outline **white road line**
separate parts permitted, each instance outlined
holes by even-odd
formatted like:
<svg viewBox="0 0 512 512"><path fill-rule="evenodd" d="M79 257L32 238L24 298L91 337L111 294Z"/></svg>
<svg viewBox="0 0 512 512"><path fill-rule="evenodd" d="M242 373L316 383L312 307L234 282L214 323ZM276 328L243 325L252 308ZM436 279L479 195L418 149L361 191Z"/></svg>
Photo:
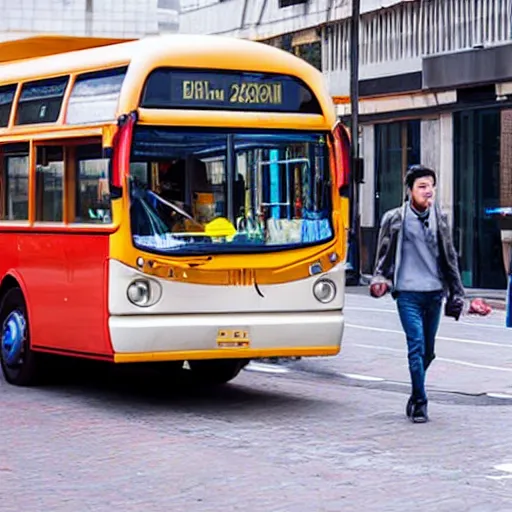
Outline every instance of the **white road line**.
<svg viewBox="0 0 512 512"><path fill-rule="evenodd" d="M476 322L472 322L460 321L460 323L464 325L478 327L482 327L498 329L505 331L506 328L505 325L487 324L480 323Z"/></svg>
<svg viewBox="0 0 512 512"><path fill-rule="evenodd" d="M383 309L377 308L357 307L349 307L344 307L344 311L356 311L373 312L392 313L397 314L397 311L393 309Z"/></svg>
<svg viewBox="0 0 512 512"><path fill-rule="evenodd" d="M393 352L404 354L405 353L406 355L406 349L398 349L389 347L373 345L364 344L360 344L356 343L357 344L353 344L353 346L364 348L373 348Z"/></svg>
<svg viewBox="0 0 512 512"><path fill-rule="evenodd" d="M512 368L503 367L487 365L484 365L457 360L439 357L435 360L447 362L460 365L476 368L486 369L498 371L512 372Z"/></svg>
<svg viewBox="0 0 512 512"><path fill-rule="evenodd" d="M266 373L288 373L289 369L284 367L271 364L260 363L252 361L244 367L244 370L249 371L259 372Z"/></svg>
<svg viewBox="0 0 512 512"><path fill-rule="evenodd" d="M511 394L501 393L495 393L490 392L486 393L486 395L492 398L505 399L512 399L512 395Z"/></svg>
<svg viewBox="0 0 512 512"><path fill-rule="evenodd" d="M501 465L494 466L493 470L500 471L510 474L498 476L487 476L486 478L493 480L495 480L512 479L512 468L512 464L499 464Z"/></svg>
<svg viewBox="0 0 512 512"><path fill-rule="evenodd" d="M436 361L440 361L459 365L482 369L487 369L497 371L512 372L512 368L503 367L486 365L472 363L465 361L458 360L440 357L436 357ZM352 344L357 347L375 349L393 352L402 354L406 353L405 348L404 350L396 349L389 347L372 345L362 344Z"/></svg>
<svg viewBox="0 0 512 512"><path fill-rule="evenodd" d="M386 380L383 378L364 375L347 373L342 373L341 375L348 378L355 380L367 381L376 382L381 382Z"/></svg>
<svg viewBox="0 0 512 512"><path fill-rule="evenodd" d="M397 311L394 309L366 308L368 307L346 307L344 311L355 311L372 312L391 313L396 314L398 319ZM506 328L504 325L502 326L494 324L488 324L473 322L459 321L460 324L478 327L485 327L498 329L505 330Z"/></svg>
<svg viewBox="0 0 512 512"><path fill-rule="evenodd" d="M498 471L502 471L510 473L512 473L512 464L508 463L504 464L501 464L494 466L494 469Z"/></svg>
<svg viewBox="0 0 512 512"><path fill-rule="evenodd" d="M507 348L512 349L512 344L504 344L500 343L466 339L459 338L455 338L443 336L436 336L436 339L440 340L440 339L453 342L460 343L478 345L497 347ZM373 327L365 326L361 326L356 324L352 324L346 323L345 326L351 328L373 331L378 332L386 332L404 335L403 331Z"/></svg>

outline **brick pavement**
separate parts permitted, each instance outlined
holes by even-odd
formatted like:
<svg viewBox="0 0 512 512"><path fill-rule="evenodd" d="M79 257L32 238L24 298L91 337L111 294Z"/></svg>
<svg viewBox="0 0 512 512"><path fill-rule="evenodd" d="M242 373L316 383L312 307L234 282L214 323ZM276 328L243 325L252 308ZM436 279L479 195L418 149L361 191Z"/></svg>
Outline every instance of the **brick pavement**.
<svg viewBox="0 0 512 512"><path fill-rule="evenodd" d="M512 412L511 406L454 405L434 401L431 405L432 421L426 425L412 425L403 417L404 393L344 386L337 380L292 373L281 376L245 372L232 384L220 390L190 392L162 390L164 382L152 376L127 373L118 384L84 378L38 389L19 389L0 382L0 404L2 431L0 450L0 512L165 511L324 512L377 511L512 511L512 480L491 480L494 465L512 461L512 430L508 428Z"/></svg>

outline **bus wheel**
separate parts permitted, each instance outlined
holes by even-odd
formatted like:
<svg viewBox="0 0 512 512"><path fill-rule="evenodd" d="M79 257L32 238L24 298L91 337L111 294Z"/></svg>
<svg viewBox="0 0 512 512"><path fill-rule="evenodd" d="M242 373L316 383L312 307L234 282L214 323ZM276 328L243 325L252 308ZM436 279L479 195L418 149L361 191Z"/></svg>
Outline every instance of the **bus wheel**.
<svg viewBox="0 0 512 512"><path fill-rule="evenodd" d="M13 288L6 293L1 307L0 316L1 335L0 344L0 361L5 379L10 384L21 386L29 386L35 384L36 378L36 364L37 354L30 349L29 327L25 301L21 289Z"/></svg>
<svg viewBox="0 0 512 512"><path fill-rule="evenodd" d="M188 362L193 379L201 383L208 384L224 384L235 378L249 361L248 360L228 359L224 359L222 360L189 360Z"/></svg>

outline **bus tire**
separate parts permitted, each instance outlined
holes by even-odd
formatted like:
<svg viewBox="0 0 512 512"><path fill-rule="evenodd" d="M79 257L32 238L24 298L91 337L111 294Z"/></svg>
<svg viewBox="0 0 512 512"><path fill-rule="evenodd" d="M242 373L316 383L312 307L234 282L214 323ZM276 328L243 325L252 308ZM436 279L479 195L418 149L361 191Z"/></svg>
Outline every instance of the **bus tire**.
<svg viewBox="0 0 512 512"><path fill-rule="evenodd" d="M16 287L8 290L3 299L0 309L0 361L4 377L9 384L20 386L30 386L37 383L38 371L38 354L30 349L30 332L27 311L24 297L21 289Z"/></svg>
<svg viewBox="0 0 512 512"><path fill-rule="evenodd" d="M248 362L247 360L231 359L220 359L216 360L189 360L188 363L194 380L202 384L214 384L218 385L227 383L236 377Z"/></svg>

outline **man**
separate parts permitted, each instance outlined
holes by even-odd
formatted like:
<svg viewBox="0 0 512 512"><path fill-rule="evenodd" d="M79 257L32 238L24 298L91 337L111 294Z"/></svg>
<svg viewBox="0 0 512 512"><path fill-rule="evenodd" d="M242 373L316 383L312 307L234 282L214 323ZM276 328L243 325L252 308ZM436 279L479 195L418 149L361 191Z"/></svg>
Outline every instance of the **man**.
<svg viewBox="0 0 512 512"><path fill-rule="evenodd" d="M425 373L435 356L435 338L440 320L443 296L448 295L445 313L458 319L462 311L464 293L457 262L457 255L452 242L448 221L435 202L436 175L433 170L420 165L409 167L405 180L409 199L400 207L386 212L383 217L379 234L375 270L370 286L371 295L378 298L390 291L396 300L399 316L407 339L409 368L412 386L412 392L406 407L406 415L415 423L428 422L427 399L425 388Z"/></svg>

